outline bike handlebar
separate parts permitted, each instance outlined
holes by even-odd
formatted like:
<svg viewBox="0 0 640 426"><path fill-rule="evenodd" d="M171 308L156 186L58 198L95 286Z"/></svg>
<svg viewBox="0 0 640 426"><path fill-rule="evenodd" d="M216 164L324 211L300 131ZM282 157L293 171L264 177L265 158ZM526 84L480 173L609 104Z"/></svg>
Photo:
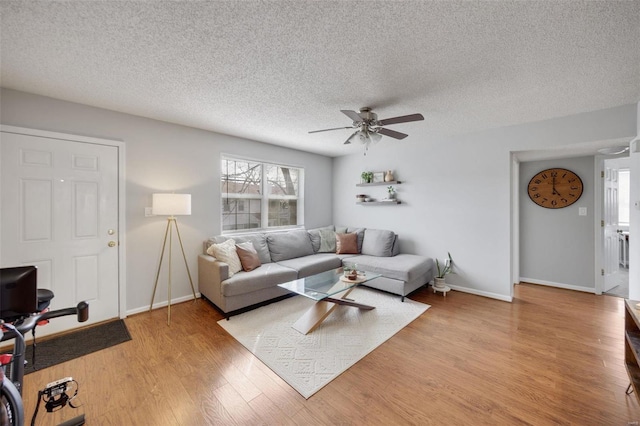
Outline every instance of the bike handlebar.
<svg viewBox="0 0 640 426"><path fill-rule="evenodd" d="M23 335L27 332L35 328L40 321L56 318L64 316L77 315L78 322L84 322L88 320L89 312L89 306L87 302L82 301L74 308L68 308L45 312L29 316L23 319L22 321L14 323L15 330L9 329L5 330L4 333L0 332L0 341L9 340L15 338L16 331Z"/></svg>

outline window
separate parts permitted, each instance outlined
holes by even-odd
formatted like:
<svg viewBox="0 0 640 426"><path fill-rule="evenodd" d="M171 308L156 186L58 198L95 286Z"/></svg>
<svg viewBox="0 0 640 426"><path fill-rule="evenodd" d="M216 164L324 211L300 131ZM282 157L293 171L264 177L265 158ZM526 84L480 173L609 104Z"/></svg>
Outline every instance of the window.
<svg viewBox="0 0 640 426"><path fill-rule="evenodd" d="M303 224L302 216L303 208L302 193L304 169L300 168L225 157L221 161L221 189L222 231L237 231L241 230L275 228L299 226Z"/></svg>

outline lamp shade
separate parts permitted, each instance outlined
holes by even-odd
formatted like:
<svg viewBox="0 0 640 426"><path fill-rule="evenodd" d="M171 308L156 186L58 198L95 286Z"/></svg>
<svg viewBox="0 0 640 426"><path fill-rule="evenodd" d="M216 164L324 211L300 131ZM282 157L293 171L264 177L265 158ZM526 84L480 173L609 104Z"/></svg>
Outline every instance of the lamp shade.
<svg viewBox="0 0 640 426"><path fill-rule="evenodd" d="M171 216L178 215L191 215L191 194L166 194L154 193L152 196L152 209L154 215L167 215Z"/></svg>

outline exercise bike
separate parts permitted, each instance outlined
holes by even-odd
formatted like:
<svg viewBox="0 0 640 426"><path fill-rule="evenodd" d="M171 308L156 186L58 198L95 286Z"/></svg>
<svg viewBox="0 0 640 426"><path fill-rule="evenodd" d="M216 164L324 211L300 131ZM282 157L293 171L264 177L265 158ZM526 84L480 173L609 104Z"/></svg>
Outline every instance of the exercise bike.
<svg viewBox="0 0 640 426"><path fill-rule="evenodd" d="M85 302L81 302L74 308L68 308L51 311L47 310L51 300L54 296L50 290L38 289L36 312L31 314L5 310L5 313L0 319L0 342L14 339L12 354L0 355L0 426L23 426L25 421L24 409L22 401L22 390L25 364L26 346L24 335L31 330L34 336L33 357L32 361L35 362L35 328L51 319L65 316L76 315L79 323L87 321L89 313L89 305ZM37 407L30 424L34 425L39 405L43 396L47 398L47 411L64 406L70 401L66 391L73 379L69 377L49 384L39 394ZM66 425L84 425L84 414L62 424ZM13 315L6 315L9 311Z"/></svg>

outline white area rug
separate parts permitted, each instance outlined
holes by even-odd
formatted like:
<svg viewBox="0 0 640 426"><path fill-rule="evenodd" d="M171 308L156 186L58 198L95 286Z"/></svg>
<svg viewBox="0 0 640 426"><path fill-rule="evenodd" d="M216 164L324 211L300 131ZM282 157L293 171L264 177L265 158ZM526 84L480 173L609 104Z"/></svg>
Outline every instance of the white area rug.
<svg viewBox="0 0 640 426"><path fill-rule="evenodd" d="M303 296L297 296L262 307L217 323L304 397L308 398L427 310L431 306L407 299L403 302L396 296L359 286L348 296L358 302L377 307L368 311L340 305L316 330L305 336L290 326L316 302Z"/></svg>

